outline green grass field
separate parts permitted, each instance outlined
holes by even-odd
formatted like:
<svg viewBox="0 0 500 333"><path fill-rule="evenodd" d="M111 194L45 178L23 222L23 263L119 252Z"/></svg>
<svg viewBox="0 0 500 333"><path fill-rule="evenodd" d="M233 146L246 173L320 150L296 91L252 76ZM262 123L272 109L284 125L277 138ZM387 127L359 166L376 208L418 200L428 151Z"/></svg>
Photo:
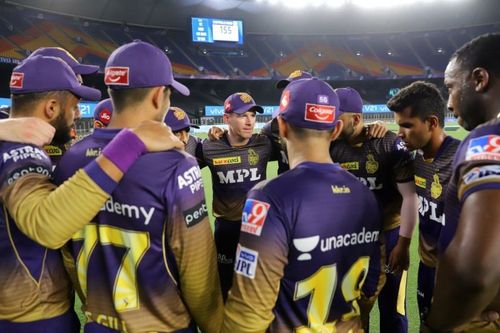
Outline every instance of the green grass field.
<svg viewBox="0 0 500 333"><path fill-rule="evenodd" d="M417 333L419 330L419 318L416 294L417 284L417 271L419 259L417 250L418 240L418 230L415 231L412 241L410 253L411 255L409 272L408 272L407 295L407 314L409 318L409 333ZM206 199L212 224L213 222L213 216L211 216L212 193L211 186L211 176L208 168L204 168L202 172L205 188ZM459 139L463 139L467 134L467 132L455 124L448 124L446 129L449 134ZM370 331L372 333L379 333L378 323L379 315L377 306L375 306L371 316ZM277 162L268 162L267 174L268 178L274 178L277 174ZM83 315L80 310L80 303L78 299L74 307L76 308L81 320L83 321ZM397 125L392 123L387 123L389 129L395 131L397 130ZM204 135L198 135L201 137L207 137Z"/></svg>

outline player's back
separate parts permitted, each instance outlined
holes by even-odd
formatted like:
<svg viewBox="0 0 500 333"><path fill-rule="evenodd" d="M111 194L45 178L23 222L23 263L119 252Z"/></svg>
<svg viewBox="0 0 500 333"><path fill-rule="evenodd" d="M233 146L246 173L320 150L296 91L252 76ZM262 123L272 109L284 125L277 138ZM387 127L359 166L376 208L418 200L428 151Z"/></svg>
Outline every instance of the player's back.
<svg viewBox="0 0 500 333"><path fill-rule="evenodd" d="M117 330L133 332L169 331L196 332L191 312L195 315L190 298L207 292L213 298L200 301L214 304L213 311L217 311L218 292L215 257L207 214L200 171L195 160L184 152L169 151L142 155L129 170L95 219L80 232L74 235L70 248L75 267L71 267L80 293L83 297L86 316L97 324ZM85 165L99 154L102 148L117 134L118 130L100 129L71 148L61 161L56 172L57 183L63 181L77 169ZM199 292L198 288L206 288L205 282L183 280L188 273L192 276L197 273L211 282L212 290ZM204 254L194 258L188 254L205 247ZM214 274L206 274L207 263L213 263ZM186 273L187 263L190 271Z"/></svg>
<svg viewBox="0 0 500 333"><path fill-rule="evenodd" d="M380 263L380 251L379 234L381 230L380 214L375 197L364 185L338 165L305 162L267 183L252 190L244 210L242 230L235 271L238 275L226 307L226 318L234 317L231 312L239 306L234 299L242 298L258 311L265 311L266 305L276 299L273 311L274 318L269 327L268 332L309 332L313 328L318 331L325 328L334 331L334 325L340 333L352 328L354 333L360 328L358 300L366 276ZM250 291L260 288L274 279L280 279L279 287L268 291L261 289L256 297ZM262 232L257 232L255 226L262 215L262 205L269 205L269 213L260 226ZM254 302L248 298L258 298ZM252 254L255 258L252 264ZM227 332L229 326L224 326Z"/></svg>
<svg viewBox="0 0 500 333"><path fill-rule="evenodd" d="M40 245L22 233L2 203L0 207L2 211L0 218L0 252L2 256L0 263L0 331L6 330L3 320L8 320L12 322L35 322L44 319L52 318L62 314L70 309L71 303L71 286L63 265L60 251L48 249ZM52 167L50 160L44 151L37 147L28 144L0 141L0 152L2 156L0 163L0 194L4 192L7 187L23 176L35 174L48 177L51 173ZM31 331L43 330L43 325L35 325Z"/></svg>

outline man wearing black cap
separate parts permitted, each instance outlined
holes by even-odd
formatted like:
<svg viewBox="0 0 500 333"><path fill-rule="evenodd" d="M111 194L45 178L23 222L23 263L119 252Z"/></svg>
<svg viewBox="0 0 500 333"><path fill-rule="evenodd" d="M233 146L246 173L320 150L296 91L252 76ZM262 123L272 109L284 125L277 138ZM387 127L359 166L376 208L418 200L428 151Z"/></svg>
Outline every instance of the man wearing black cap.
<svg viewBox="0 0 500 333"><path fill-rule="evenodd" d="M172 130L175 135L184 143L185 147L185 151L192 156L196 156L196 151L201 143L201 139L190 134L189 133L191 128L200 128L198 125L191 123L190 119L186 112L180 108L176 107L171 107L165 118L165 122Z"/></svg>
<svg viewBox="0 0 500 333"><path fill-rule="evenodd" d="M214 235L217 248L219 273L224 299L232 283L234 260L240 229L243 206L247 192L256 184L266 178L267 163L270 157L272 149L270 140L266 136L253 133L256 120L256 113L263 113L262 107L256 104L249 94L240 92L231 95L224 101L224 121L228 126L228 131L224 132L220 140L213 141L205 140L198 151L197 156L201 166L208 166L212 175L213 197L213 213L216 217Z"/></svg>
<svg viewBox="0 0 500 333"><path fill-rule="evenodd" d="M292 81L282 94L278 118L281 136L285 138L290 162L290 171L272 180L259 183L249 192L243 213L243 220L236 258L234 284L231 288L225 309L222 333L243 332L362 332L358 302L365 281L370 281L373 274L378 274L377 268L380 259L379 228L379 209L374 195L354 177L332 161L329 152L330 142L340 134L343 125L336 115L339 104L337 95L327 83L316 79Z"/></svg>
<svg viewBox="0 0 500 333"><path fill-rule="evenodd" d="M85 332L197 332L197 325L204 332L219 332L222 318L222 300L216 267L216 252L207 213L200 170L194 158L182 151L171 151L141 156L90 224L74 236L68 247L68 262L75 286L84 304L88 321L85 326ZM170 105L170 96L173 90L189 96L188 88L174 80L170 61L163 51L148 43L137 40L120 47L111 54L106 64L104 79L114 107L113 116L107 128L99 128L76 144L63 157L54 176L56 183L66 180L77 169L93 160L123 128L132 127L143 121L153 120L163 122Z"/></svg>
<svg viewBox="0 0 500 333"><path fill-rule="evenodd" d="M332 159L354 175L370 189L374 192L382 209L383 217L382 224L386 254L383 259L387 263L386 276L381 272L378 289L382 288L378 300L380 315L380 332L407 332L408 326L406 311L406 276L409 263L409 247L418 212L418 199L415 188L412 157L402 141L395 133L387 132L383 138L368 138L363 126L362 109L363 103L361 97L357 91L351 88L340 88L336 90L340 100L340 118L344 123L344 128L338 140L332 143L330 150ZM368 326L368 314L376 298L372 298L363 303L365 309L362 313L365 326Z"/></svg>
<svg viewBox="0 0 500 333"><path fill-rule="evenodd" d="M45 332L50 331L79 332L79 323L72 310L71 288L59 252L50 249L60 247L96 214L126 170L117 169L124 161L130 164L135 162L137 151L126 152L119 156L106 150L100 158L87 166L56 191L50 181L52 165L46 154L36 146L12 142L0 141L2 161L0 165L1 197L2 207L10 212L0 216L0 250L4 257L0 262L0 309L0 332ZM74 120L74 110L80 98L97 99L101 96L99 91L80 84L71 68L59 58L38 55L27 59L12 71L10 83L12 98L12 108L11 117L34 116L55 126L55 141L62 144L68 137L68 128ZM126 141L118 139L110 144L111 148L136 141L145 148L143 139L130 132ZM149 134L161 135L160 131Z"/></svg>

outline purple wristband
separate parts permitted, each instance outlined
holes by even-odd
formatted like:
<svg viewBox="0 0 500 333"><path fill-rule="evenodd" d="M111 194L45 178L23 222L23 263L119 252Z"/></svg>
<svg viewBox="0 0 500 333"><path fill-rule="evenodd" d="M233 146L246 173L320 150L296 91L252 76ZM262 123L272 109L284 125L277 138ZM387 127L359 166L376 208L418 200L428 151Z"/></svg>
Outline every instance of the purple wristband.
<svg viewBox="0 0 500 333"><path fill-rule="evenodd" d="M139 156L146 152L146 145L140 140L138 136L128 129L122 129L115 137L103 150L102 154L118 167L123 173L126 173L128 169L132 166Z"/></svg>

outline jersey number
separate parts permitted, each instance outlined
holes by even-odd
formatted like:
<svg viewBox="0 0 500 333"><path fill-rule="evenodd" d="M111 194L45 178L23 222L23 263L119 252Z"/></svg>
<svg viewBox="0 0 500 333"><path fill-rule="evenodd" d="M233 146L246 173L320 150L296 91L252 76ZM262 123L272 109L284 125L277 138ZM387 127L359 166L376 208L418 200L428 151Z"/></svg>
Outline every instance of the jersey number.
<svg viewBox="0 0 500 333"><path fill-rule="evenodd" d="M326 323L336 289L338 276L336 263L332 265L323 266L308 278L296 283L294 296L294 300L298 300L310 294L311 295L307 310L308 326L299 327L295 329L295 333L332 333L336 332L335 326L337 321ZM364 283L369 266L369 257L360 257L351 267L342 281L341 288L343 296L346 302L351 302L352 311L343 315L341 320L346 321L361 314L356 300L361 296L360 290Z"/></svg>
<svg viewBox="0 0 500 333"><path fill-rule="evenodd" d="M113 289L113 300L116 311L123 311L137 309L139 305L136 270L143 256L150 246L149 234L146 232L125 230L117 227L103 225L89 224L83 229L73 236L73 241L84 240L83 244L76 261L78 280L82 291L85 297L87 297L87 270L92 253L98 242L103 246L110 245L127 249L118 269Z"/></svg>

